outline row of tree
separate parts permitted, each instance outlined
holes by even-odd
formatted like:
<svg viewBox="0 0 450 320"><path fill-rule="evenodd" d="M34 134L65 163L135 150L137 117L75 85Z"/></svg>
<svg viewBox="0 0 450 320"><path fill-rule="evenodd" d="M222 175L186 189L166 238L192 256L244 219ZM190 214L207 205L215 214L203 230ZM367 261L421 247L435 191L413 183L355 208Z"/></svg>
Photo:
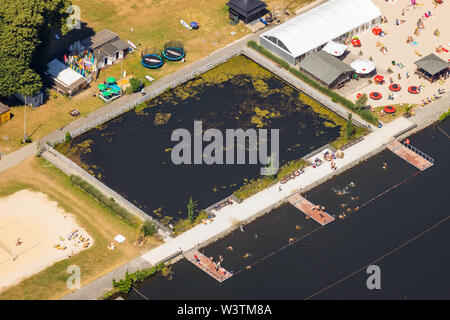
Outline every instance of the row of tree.
<svg viewBox="0 0 450 320"><path fill-rule="evenodd" d="M42 81L39 73L45 71L44 49L52 34L51 29L56 28L64 32L68 30L65 23L67 16L67 9L70 5L70 0L1 0L0 11L0 96L9 96L15 93L19 93L23 95L34 95L38 93L42 86Z"/></svg>

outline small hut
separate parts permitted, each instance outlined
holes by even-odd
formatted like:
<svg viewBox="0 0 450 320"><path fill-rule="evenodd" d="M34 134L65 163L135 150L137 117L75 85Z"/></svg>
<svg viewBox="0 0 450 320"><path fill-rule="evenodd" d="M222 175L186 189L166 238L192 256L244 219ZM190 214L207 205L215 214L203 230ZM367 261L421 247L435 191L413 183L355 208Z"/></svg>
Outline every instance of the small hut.
<svg viewBox="0 0 450 320"><path fill-rule="evenodd" d="M232 21L241 20L246 24L251 22L265 15L269 11L266 9L267 5L265 3L259 0L231 0L226 4L229 8L229 16Z"/></svg>
<svg viewBox="0 0 450 320"><path fill-rule="evenodd" d="M433 53L426 56L415 62L417 68L416 73L431 82L438 80L442 76L447 76L449 69L449 63L448 63L434 54Z"/></svg>
<svg viewBox="0 0 450 320"><path fill-rule="evenodd" d="M0 102L0 124L1 124L7 121L11 118L10 109L9 107Z"/></svg>

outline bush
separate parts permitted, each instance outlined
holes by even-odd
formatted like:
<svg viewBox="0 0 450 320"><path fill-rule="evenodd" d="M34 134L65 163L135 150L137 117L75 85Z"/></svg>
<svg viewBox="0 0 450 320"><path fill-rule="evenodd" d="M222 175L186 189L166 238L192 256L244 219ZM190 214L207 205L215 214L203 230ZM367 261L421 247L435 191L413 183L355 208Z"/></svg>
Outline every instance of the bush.
<svg viewBox="0 0 450 320"><path fill-rule="evenodd" d="M102 193L96 188L78 176L72 175L70 177L72 184L78 187L90 195L95 199L102 205L117 215L122 218L131 225L135 227L139 226L140 220L132 214L116 203L114 199L109 199Z"/></svg>
<svg viewBox="0 0 450 320"><path fill-rule="evenodd" d="M66 132L65 139L65 141L66 143L70 141L72 138L69 132Z"/></svg>
<svg viewBox="0 0 450 320"><path fill-rule="evenodd" d="M139 91L143 88L142 81L138 80L138 79L133 77L133 78L130 79L131 90L133 94L134 93Z"/></svg>
<svg viewBox="0 0 450 320"><path fill-rule="evenodd" d="M444 121L446 118L450 117L450 108L448 111L443 113L439 118L440 121Z"/></svg>
<svg viewBox="0 0 450 320"><path fill-rule="evenodd" d="M145 220L141 226L141 231L144 236L151 236L157 232L157 227L154 221L149 220Z"/></svg>
<svg viewBox="0 0 450 320"><path fill-rule="evenodd" d="M273 61L315 89L331 98L334 103L338 103L342 105L348 109L356 113L360 116L365 120L375 125L379 122L377 119L372 113L368 112L364 112L364 110L358 110L353 102L340 95L334 91L328 88L323 86L299 70L290 66L290 64L272 53L262 46L258 45L255 41L249 41L247 45L251 48L255 50Z"/></svg>
<svg viewBox="0 0 450 320"><path fill-rule="evenodd" d="M158 265L150 268L139 270L131 274L126 271L125 278L118 281L114 279L112 280L113 288L122 293L127 293L131 290L132 286L139 282L140 282L162 270L166 266L162 263Z"/></svg>

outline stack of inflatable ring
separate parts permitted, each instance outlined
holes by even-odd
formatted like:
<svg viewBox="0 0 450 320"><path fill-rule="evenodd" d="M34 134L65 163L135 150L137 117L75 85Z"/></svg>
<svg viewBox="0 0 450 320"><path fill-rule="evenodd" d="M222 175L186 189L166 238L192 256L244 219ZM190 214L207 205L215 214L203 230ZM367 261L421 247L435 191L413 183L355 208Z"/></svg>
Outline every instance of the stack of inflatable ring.
<svg viewBox="0 0 450 320"><path fill-rule="evenodd" d="M382 95L378 92L374 92L370 93L370 98L374 100L378 100L382 98Z"/></svg>

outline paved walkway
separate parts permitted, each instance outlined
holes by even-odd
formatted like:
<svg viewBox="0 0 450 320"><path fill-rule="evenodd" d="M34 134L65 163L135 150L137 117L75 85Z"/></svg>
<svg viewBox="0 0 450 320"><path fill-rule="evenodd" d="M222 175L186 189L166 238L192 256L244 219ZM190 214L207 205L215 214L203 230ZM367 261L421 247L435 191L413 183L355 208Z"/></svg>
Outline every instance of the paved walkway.
<svg viewBox="0 0 450 320"><path fill-rule="evenodd" d="M4 171L35 155L37 151L37 145L36 143L32 143L12 153L8 154L2 156L0 160L0 172Z"/></svg>
<svg viewBox="0 0 450 320"><path fill-rule="evenodd" d="M380 129L370 134L361 142L345 150L345 154L344 158L335 160L338 170L332 172L330 167L325 165L315 168L307 167L304 173L283 185L279 183L258 193L239 204L235 204L223 208L213 221L205 225L201 224L170 240L164 244L150 251L141 257L153 265L165 260L165 257L171 255L175 252L181 250L186 252L195 248L203 243L215 238L224 233L238 223L243 222L283 201L294 192L303 191L316 185L324 181L333 175L337 174L350 167L371 156L383 148L385 144L391 141L394 135L411 127L413 124L405 118L399 118ZM282 189L279 191L280 185Z"/></svg>

